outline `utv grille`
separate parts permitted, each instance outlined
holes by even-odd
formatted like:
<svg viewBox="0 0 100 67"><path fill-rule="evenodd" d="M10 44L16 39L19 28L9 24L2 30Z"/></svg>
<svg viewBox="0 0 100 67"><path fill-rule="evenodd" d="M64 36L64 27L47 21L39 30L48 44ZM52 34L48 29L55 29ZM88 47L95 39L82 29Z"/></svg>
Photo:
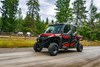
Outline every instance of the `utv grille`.
<svg viewBox="0 0 100 67"><path fill-rule="evenodd" d="M41 43L46 42L48 37L46 36L41 36L39 39L40 44Z"/></svg>

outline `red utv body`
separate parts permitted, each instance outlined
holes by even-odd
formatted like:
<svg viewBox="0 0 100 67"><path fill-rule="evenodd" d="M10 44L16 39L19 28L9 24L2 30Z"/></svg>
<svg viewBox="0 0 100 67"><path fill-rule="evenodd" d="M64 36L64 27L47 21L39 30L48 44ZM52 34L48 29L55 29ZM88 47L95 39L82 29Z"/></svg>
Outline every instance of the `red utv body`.
<svg viewBox="0 0 100 67"><path fill-rule="evenodd" d="M83 38L81 36L77 36L77 26L70 24L52 24L54 25L49 25L46 31L45 32L45 33L39 35L37 39L37 41L34 45L34 47L33 47L36 52L40 52L43 48L47 48L50 55L53 56L57 55L57 54L60 48L61 49L76 48L78 52L82 52L83 48L83 47L80 43L79 41L81 41L79 40Z"/></svg>

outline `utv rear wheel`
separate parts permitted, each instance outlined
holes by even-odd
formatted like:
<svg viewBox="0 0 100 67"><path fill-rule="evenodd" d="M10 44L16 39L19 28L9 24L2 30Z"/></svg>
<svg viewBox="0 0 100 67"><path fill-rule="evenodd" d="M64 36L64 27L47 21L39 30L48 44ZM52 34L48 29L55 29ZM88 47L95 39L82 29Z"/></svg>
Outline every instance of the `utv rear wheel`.
<svg viewBox="0 0 100 67"><path fill-rule="evenodd" d="M77 50L78 52L82 52L83 50L83 44L82 46L79 42L77 45Z"/></svg>
<svg viewBox="0 0 100 67"><path fill-rule="evenodd" d="M58 52L58 48L59 49L57 44L55 43L51 43L48 49L50 55L52 56L56 56Z"/></svg>
<svg viewBox="0 0 100 67"><path fill-rule="evenodd" d="M35 52L39 52L43 49L38 45L40 44L35 43L37 44L34 44L33 48Z"/></svg>

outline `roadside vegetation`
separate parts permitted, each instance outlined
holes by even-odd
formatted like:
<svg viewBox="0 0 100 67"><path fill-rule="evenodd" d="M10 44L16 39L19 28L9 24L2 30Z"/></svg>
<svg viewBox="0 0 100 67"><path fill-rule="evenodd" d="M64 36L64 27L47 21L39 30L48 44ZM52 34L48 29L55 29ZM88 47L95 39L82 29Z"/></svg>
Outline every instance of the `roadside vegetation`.
<svg viewBox="0 0 100 67"><path fill-rule="evenodd" d="M0 48L20 48L33 47L33 45L36 41L36 37L31 38L27 38L23 37L24 38L18 37L12 37L10 38L0 38ZM100 46L100 41L90 41L84 40L80 42L85 46Z"/></svg>
<svg viewBox="0 0 100 67"><path fill-rule="evenodd" d="M0 48L17 48L28 47L32 47L35 42L35 39L33 38L0 38Z"/></svg>
<svg viewBox="0 0 100 67"><path fill-rule="evenodd" d="M80 42L82 43L81 44L85 46L100 46L100 41L96 40L94 41L90 41L84 40Z"/></svg>

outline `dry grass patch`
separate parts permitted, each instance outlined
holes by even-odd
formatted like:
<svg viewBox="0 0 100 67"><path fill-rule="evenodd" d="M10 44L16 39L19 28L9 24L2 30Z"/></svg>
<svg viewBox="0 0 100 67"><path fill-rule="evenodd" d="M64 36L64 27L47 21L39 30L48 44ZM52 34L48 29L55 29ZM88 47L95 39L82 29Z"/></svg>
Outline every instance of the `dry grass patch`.
<svg viewBox="0 0 100 67"><path fill-rule="evenodd" d="M80 42L85 46L100 46L100 41L90 41L84 40Z"/></svg>
<svg viewBox="0 0 100 67"><path fill-rule="evenodd" d="M0 38L0 48L17 48L28 47L32 47L35 42L36 42L36 38L27 38L21 37L23 38L19 37L12 37L10 38ZM90 41L84 40L80 42L85 46L100 46L100 41Z"/></svg>
<svg viewBox="0 0 100 67"><path fill-rule="evenodd" d="M21 47L19 48L24 47L32 47L35 42L35 40L33 39L29 39L17 38L0 38L0 47L3 48L17 48Z"/></svg>

